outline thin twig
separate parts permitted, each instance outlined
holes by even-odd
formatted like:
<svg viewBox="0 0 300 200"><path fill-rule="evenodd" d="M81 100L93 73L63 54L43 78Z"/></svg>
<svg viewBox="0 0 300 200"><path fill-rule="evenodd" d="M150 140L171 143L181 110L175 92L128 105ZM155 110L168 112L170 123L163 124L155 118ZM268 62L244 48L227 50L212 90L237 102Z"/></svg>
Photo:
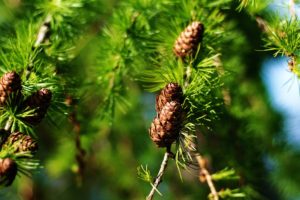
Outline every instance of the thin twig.
<svg viewBox="0 0 300 200"><path fill-rule="evenodd" d="M200 168L200 172L199 179L201 182L205 182L206 181L210 189L212 198L214 200L219 200L218 192L217 191L215 187L211 176L209 172L206 167L206 162L203 158L198 152L197 154L196 152L195 157L197 160L198 164Z"/></svg>
<svg viewBox="0 0 300 200"><path fill-rule="evenodd" d="M262 17L258 16L255 17L258 27L262 30L261 31L265 33L269 32L269 28L268 24Z"/></svg>
<svg viewBox="0 0 300 200"><path fill-rule="evenodd" d="M11 127L13 122L13 118L11 117L10 116L5 125L5 126L4 130L9 131Z"/></svg>
<svg viewBox="0 0 300 200"><path fill-rule="evenodd" d="M293 21L296 17L295 3L294 0L290 0L289 7L290 12L292 20L293 18Z"/></svg>
<svg viewBox="0 0 300 200"><path fill-rule="evenodd" d="M39 30L36 41L33 47L33 48L37 48L38 47L46 41L50 36L50 27L52 19L52 15L50 14L49 13L46 17Z"/></svg>
<svg viewBox="0 0 300 200"><path fill-rule="evenodd" d="M69 119L70 121L73 126L73 130L75 134L75 138L76 154L76 160L78 165L78 169L77 173L78 175L77 180L78 178L78 184L81 185L83 180L85 165L85 150L82 148L80 139L81 125L78 119L77 118L77 114L76 109L77 111L76 105L74 105L73 99L71 96L67 96L66 100L66 104L69 106L72 106L73 110L74 111L69 114Z"/></svg>
<svg viewBox="0 0 300 200"><path fill-rule="evenodd" d="M147 200L152 200L156 190L157 190L158 185L162 182L162 178L164 174L167 167L168 162L170 155L169 151L168 153L167 151L164 155L164 157L160 167L160 169L156 178L153 185L151 190L149 194L146 199Z"/></svg>
<svg viewBox="0 0 300 200"><path fill-rule="evenodd" d="M188 87L190 80L190 79L192 72L192 67L189 65L191 64L189 64L186 69L185 74L186 72L185 77L186 75L185 80L185 85L183 86Z"/></svg>
<svg viewBox="0 0 300 200"><path fill-rule="evenodd" d="M289 71L297 75L298 76L299 76L299 72L297 68L297 62L296 58L294 54L290 55L286 55L289 57L288 65L288 69L291 70Z"/></svg>

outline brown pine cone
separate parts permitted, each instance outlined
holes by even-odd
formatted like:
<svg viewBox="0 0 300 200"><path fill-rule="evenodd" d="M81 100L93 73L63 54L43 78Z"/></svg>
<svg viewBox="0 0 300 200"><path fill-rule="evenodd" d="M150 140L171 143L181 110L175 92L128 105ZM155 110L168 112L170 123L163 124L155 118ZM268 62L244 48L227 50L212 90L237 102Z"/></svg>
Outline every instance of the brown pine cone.
<svg viewBox="0 0 300 200"><path fill-rule="evenodd" d="M15 152L25 152L30 151L28 152L35 153L38 149L38 145L36 141L28 135L26 135L20 132L15 132L11 134L10 134L5 143L3 144L6 146L13 146L15 150Z"/></svg>
<svg viewBox="0 0 300 200"><path fill-rule="evenodd" d="M24 107L28 107L31 109L35 109L34 115L23 118L26 122L32 125L36 125L40 123L46 114L47 112L48 107L50 106L52 95L51 91L47 89L44 88L34 93L26 99L24 103Z"/></svg>
<svg viewBox="0 0 300 200"><path fill-rule="evenodd" d="M201 22L195 21L196 22L192 22L189 26L188 25L185 29L180 35L175 42L173 49L173 50L177 57L179 57L183 58L188 55L190 54L194 54L197 49L198 45L201 41L203 37L204 30L204 26Z"/></svg>
<svg viewBox="0 0 300 200"><path fill-rule="evenodd" d="M15 72L8 72L3 75L0 80L0 105L4 105L7 102L8 98L11 94L11 93L15 93L21 90L22 89L20 76Z"/></svg>
<svg viewBox="0 0 300 200"><path fill-rule="evenodd" d="M13 159L9 158L0 158L0 185L3 186L10 186L14 180L16 176L17 172L17 165L15 161Z"/></svg>
<svg viewBox="0 0 300 200"><path fill-rule="evenodd" d="M165 88L160 91L160 92L156 97L156 111L159 113L167 102L176 101L180 103L181 104L183 100L183 94L181 86L176 83L170 83L166 85Z"/></svg>
<svg viewBox="0 0 300 200"><path fill-rule="evenodd" d="M181 129L182 117L182 110L181 105L179 102L175 101L171 101L166 103L157 117L155 117L153 121L149 130L149 134L152 141L156 143L158 147L167 147L169 146L178 138L180 129Z"/></svg>

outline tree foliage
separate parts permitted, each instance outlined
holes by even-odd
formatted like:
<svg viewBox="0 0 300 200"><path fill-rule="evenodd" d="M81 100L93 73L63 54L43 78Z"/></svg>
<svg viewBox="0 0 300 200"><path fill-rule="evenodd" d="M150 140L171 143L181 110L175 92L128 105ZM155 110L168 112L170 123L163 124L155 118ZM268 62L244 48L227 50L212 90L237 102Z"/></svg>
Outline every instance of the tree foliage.
<svg viewBox="0 0 300 200"><path fill-rule="evenodd" d="M299 166L299 150L290 145L282 128L282 117L271 106L260 76L260 68L263 60L271 56L287 56L290 72L299 77L299 21L295 12L298 2L291 1L283 9L288 10L289 15L281 15L269 5L277 2L257 0L219 0L215 1L203 0L192 1L184 0L137 0L115 1L89 0L44 0L22 1L6 0L0 3L0 74L3 78L6 73L14 71L21 77L21 90L8 95L8 99L0 108L1 143L0 163L6 158L14 159L18 167L18 175L10 187L3 187L0 198L17 199L19 195L24 199L83 199L144 199L152 188L155 199L285 199L298 198L300 181L297 171ZM169 83L179 83L183 92L182 108L184 115L179 136L169 149L158 148L149 140L148 129L155 114L155 95ZM201 22L204 26L203 38L191 54L181 57L174 53L174 43L192 22ZM10 134L18 131L30 136L39 143L39 152L16 151L16 143L7 143ZM52 95L49 107L43 109L44 103L32 108L29 99L43 89L50 90ZM41 124L31 124L28 118L39 116L40 109L46 112ZM0 185L5 177L0 167ZM163 172L156 175L159 169Z"/></svg>

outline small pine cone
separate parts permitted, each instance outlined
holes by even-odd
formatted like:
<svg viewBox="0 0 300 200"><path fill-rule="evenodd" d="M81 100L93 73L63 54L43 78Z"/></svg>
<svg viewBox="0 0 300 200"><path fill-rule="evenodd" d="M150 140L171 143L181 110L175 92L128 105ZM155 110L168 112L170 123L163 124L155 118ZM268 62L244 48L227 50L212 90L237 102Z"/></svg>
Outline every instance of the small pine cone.
<svg viewBox="0 0 300 200"><path fill-rule="evenodd" d="M182 111L180 103L176 101L170 101L172 102L167 102L160 112L157 117L155 117L153 121L149 130L149 133L150 137L154 143L156 143L158 147L167 147L171 145L178 137L180 129L181 129L182 117Z"/></svg>
<svg viewBox="0 0 300 200"><path fill-rule="evenodd" d="M35 153L38 149L38 145L36 141L28 135L26 135L20 132L15 132L8 136L6 143L4 144L8 146L12 146L15 148L15 152L25 152L30 151L28 152Z"/></svg>
<svg viewBox="0 0 300 200"><path fill-rule="evenodd" d="M7 101L8 98L11 93L15 93L21 90L22 86L21 85L21 80L19 75L15 72L8 72L3 75L0 80L0 105L4 105Z"/></svg>
<svg viewBox="0 0 300 200"><path fill-rule="evenodd" d="M24 105L25 107L29 107L31 109L36 109L33 116L31 116L23 118L26 122L32 125L36 125L40 123L46 114L47 112L48 107L50 106L52 95L51 91L47 89L44 88L34 93L25 100Z"/></svg>
<svg viewBox="0 0 300 200"><path fill-rule="evenodd" d="M36 152L38 149L38 145L37 141L32 139L30 136L26 135L23 139L20 145L20 151L26 152L24 151L30 151L32 153Z"/></svg>
<svg viewBox="0 0 300 200"><path fill-rule="evenodd" d="M181 86L176 83L170 83L166 85L164 89L162 89L160 93L156 96L156 111L159 113L167 102L176 101L180 103L182 103L183 99L183 94Z"/></svg>
<svg viewBox="0 0 300 200"><path fill-rule="evenodd" d="M177 57L182 57L182 58L190 54L194 54L197 49L198 44L200 43L203 37L204 29L204 25L200 22L197 21L193 22L188 26L186 28L180 35L175 42L173 49L173 50Z"/></svg>
<svg viewBox="0 0 300 200"><path fill-rule="evenodd" d="M10 158L1 158L0 161L0 185L3 186L10 186L14 180L16 176L17 172L17 165L15 161Z"/></svg>

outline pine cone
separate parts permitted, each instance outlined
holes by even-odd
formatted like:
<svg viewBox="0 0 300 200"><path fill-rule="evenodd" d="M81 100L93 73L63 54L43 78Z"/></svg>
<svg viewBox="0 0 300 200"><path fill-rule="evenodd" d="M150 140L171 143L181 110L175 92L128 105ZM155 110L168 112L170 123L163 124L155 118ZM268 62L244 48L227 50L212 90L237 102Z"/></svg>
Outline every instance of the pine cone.
<svg viewBox="0 0 300 200"><path fill-rule="evenodd" d="M190 54L194 54L197 49L198 45L201 41L203 37L204 30L204 26L201 22L195 21L196 22L192 22L180 35L175 42L173 50L177 57L182 57L182 58Z"/></svg>
<svg viewBox="0 0 300 200"><path fill-rule="evenodd" d="M26 122L32 125L36 125L40 123L46 114L47 112L48 107L50 106L52 95L51 91L47 89L44 88L34 93L26 99L24 103L24 107L28 107L31 109L35 109L34 115L23 118Z"/></svg>
<svg viewBox="0 0 300 200"><path fill-rule="evenodd" d="M17 165L15 161L10 158L6 158L2 159L1 157L0 162L0 185L5 186L10 186L14 180L16 176L17 172Z"/></svg>
<svg viewBox="0 0 300 200"><path fill-rule="evenodd" d="M31 153L35 153L38 149L38 145L36 141L28 135L26 135L20 132L13 132L7 139L7 140L4 145L8 146L12 146L15 148L15 152L23 152L30 151Z"/></svg>
<svg viewBox="0 0 300 200"><path fill-rule="evenodd" d="M155 117L153 121L149 130L149 134L153 142L154 142L160 147L167 147L171 145L178 137L180 129L181 129L182 117L182 112L181 105L179 102L175 101L171 101L166 103L157 117Z"/></svg>
<svg viewBox="0 0 300 200"><path fill-rule="evenodd" d="M11 94L11 93L15 93L21 90L22 89L20 76L15 72L8 72L3 75L0 80L0 105L4 105L7 102L8 98Z"/></svg>
<svg viewBox="0 0 300 200"><path fill-rule="evenodd" d="M166 85L164 89L162 89L160 93L156 96L156 111L159 113L167 102L176 101L180 103L181 104L183 100L183 94L181 86L180 86L176 83L170 83Z"/></svg>

